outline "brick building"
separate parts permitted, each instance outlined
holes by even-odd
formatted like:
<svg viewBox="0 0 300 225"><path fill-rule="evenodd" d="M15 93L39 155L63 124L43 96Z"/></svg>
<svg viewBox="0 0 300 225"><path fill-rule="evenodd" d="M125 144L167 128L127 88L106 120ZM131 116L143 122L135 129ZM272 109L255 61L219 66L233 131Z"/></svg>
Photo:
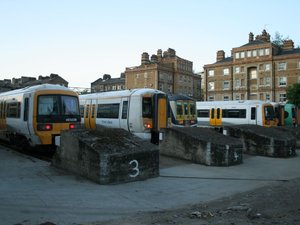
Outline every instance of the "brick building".
<svg viewBox="0 0 300 225"><path fill-rule="evenodd" d="M142 54L141 61L141 65L133 67L126 68L125 73L125 89L142 88L151 88L160 90L167 93L183 94L192 97L196 99L200 99L201 95L201 75L193 73L193 63L190 61L181 58L176 55L176 50L169 48L168 50L162 53L161 49L158 50L156 55L154 54L149 58L149 54L145 52Z"/></svg>
<svg viewBox="0 0 300 225"><path fill-rule="evenodd" d="M99 78L99 79L91 83L91 92L93 93L98 92L113 91L120 90L124 90L125 88L125 74L123 73L122 72L120 78L110 78L112 77L108 74L104 74L103 77L104 78Z"/></svg>
<svg viewBox="0 0 300 225"><path fill-rule="evenodd" d="M204 100L210 101L219 100L249 100L254 99L281 102L286 102L286 88L291 85L300 81L300 48L295 48L293 40L285 40L282 46L278 46L270 41L270 36L264 29L262 34L256 36L255 41L253 33L249 33L249 42L243 45L232 49L230 57L225 57L225 52L221 50L217 52L216 62L212 64L208 64L204 66L205 88Z"/></svg>

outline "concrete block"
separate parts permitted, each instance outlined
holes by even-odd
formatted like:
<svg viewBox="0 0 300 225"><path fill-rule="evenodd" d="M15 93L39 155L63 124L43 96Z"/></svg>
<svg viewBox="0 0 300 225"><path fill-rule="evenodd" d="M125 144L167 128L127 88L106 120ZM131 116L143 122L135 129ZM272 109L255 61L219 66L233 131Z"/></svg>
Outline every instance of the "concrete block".
<svg viewBox="0 0 300 225"><path fill-rule="evenodd" d="M242 142L235 138L229 137L217 132L210 128L189 127L183 128L177 128L175 127L166 129L165 140L160 144L159 148L161 154L188 160L192 162L212 166L227 166L234 165L242 163L243 159L242 155L243 149Z"/></svg>
<svg viewBox="0 0 300 225"><path fill-rule="evenodd" d="M141 139L122 129L113 129L101 127L96 130L84 130L86 129L62 131L61 134L61 142L53 158L52 163L55 167L61 168L92 180L100 184L112 184L143 180L150 178L159 176L159 151L158 146Z"/></svg>
<svg viewBox="0 0 300 225"><path fill-rule="evenodd" d="M230 136L240 138L243 143L244 147L244 153L256 155L268 156L273 157L290 157L296 155L295 148L296 150L296 140L295 136L291 135L291 133L287 131L281 130L275 127L271 127L269 128L260 126L252 125L238 125L234 126L226 127Z"/></svg>

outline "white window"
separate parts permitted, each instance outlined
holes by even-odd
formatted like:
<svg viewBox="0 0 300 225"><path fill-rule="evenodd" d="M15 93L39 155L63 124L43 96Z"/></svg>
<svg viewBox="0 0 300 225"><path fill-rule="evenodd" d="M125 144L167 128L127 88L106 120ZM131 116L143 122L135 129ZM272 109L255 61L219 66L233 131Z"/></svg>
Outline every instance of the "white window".
<svg viewBox="0 0 300 225"><path fill-rule="evenodd" d="M265 77L265 84L266 86L270 86L271 84L271 78L269 77Z"/></svg>
<svg viewBox="0 0 300 225"><path fill-rule="evenodd" d="M240 58L240 53L238 52L235 53L235 58L238 59Z"/></svg>
<svg viewBox="0 0 300 225"><path fill-rule="evenodd" d="M214 82L208 82L208 89L209 91L213 91L214 89Z"/></svg>
<svg viewBox="0 0 300 225"><path fill-rule="evenodd" d="M224 70L223 68L223 75L229 75L229 68L225 68Z"/></svg>
<svg viewBox="0 0 300 225"><path fill-rule="evenodd" d="M240 95L238 94L235 95L235 100L240 100Z"/></svg>
<svg viewBox="0 0 300 225"><path fill-rule="evenodd" d="M229 96L223 96L223 101L229 101Z"/></svg>
<svg viewBox="0 0 300 225"><path fill-rule="evenodd" d="M208 73L209 76L214 76L214 70L209 70Z"/></svg>
<svg viewBox="0 0 300 225"><path fill-rule="evenodd" d="M235 87L237 88L241 86L241 82L238 78L236 81L235 79Z"/></svg>
<svg viewBox="0 0 300 225"><path fill-rule="evenodd" d="M252 52L252 56L255 57L257 56L257 50L253 50Z"/></svg>
<svg viewBox="0 0 300 225"><path fill-rule="evenodd" d="M284 62L280 62L282 63L278 63L278 70L286 70L286 63Z"/></svg>
<svg viewBox="0 0 300 225"><path fill-rule="evenodd" d="M271 49L267 48L265 50L265 55L269 55L270 54L270 50Z"/></svg>
<svg viewBox="0 0 300 225"><path fill-rule="evenodd" d="M279 101L281 102L285 102L286 100L286 93L280 93L279 96Z"/></svg>
<svg viewBox="0 0 300 225"><path fill-rule="evenodd" d="M259 56L263 56L264 54L264 49L259 49Z"/></svg>
<svg viewBox="0 0 300 225"><path fill-rule="evenodd" d="M240 73L240 67L235 67L235 73Z"/></svg>
<svg viewBox="0 0 300 225"><path fill-rule="evenodd" d="M247 51L247 57L251 57L252 53L251 55L251 51Z"/></svg>
<svg viewBox="0 0 300 225"><path fill-rule="evenodd" d="M148 77L148 73L146 71L144 74L144 78L147 79Z"/></svg>
<svg viewBox="0 0 300 225"><path fill-rule="evenodd" d="M241 56L240 54L241 58L243 58L245 57L245 52L241 52Z"/></svg>
<svg viewBox="0 0 300 225"><path fill-rule="evenodd" d="M229 81L224 81L223 84L223 89L229 89Z"/></svg>
<svg viewBox="0 0 300 225"><path fill-rule="evenodd" d="M250 79L257 79L257 71L255 70L251 70L250 73Z"/></svg>
<svg viewBox="0 0 300 225"><path fill-rule="evenodd" d="M214 101L214 96L209 96L208 99L208 101Z"/></svg>
<svg viewBox="0 0 300 225"><path fill-rule="evenodd" d="M139 78L139 74L136 74L136 78L138 79Z"/></svg>
<svg viewBox="0 0 300 225"><path fill-rule="evenodd" d="M298 61L298 69L300 69L300 61Z"/></svg>
<svg viewBox="0 0 300 225"><path fill-rule="evenodd" d="M265 64L265 69L266 71L270 71L271 67L271 65L269 64Z"/></svg>
<svg viewBox="0 0 300 225"><path fill-rule="evenodd" d="M279 77L279 86L286 86L287 82L287 78L285 77Z"/></svg>
<svg viewBox="0 0 300 225"><path fill-rule="evenodd" d="M265 94L265 99L266 101L270 101L270 94L268 93Z"/></svg>

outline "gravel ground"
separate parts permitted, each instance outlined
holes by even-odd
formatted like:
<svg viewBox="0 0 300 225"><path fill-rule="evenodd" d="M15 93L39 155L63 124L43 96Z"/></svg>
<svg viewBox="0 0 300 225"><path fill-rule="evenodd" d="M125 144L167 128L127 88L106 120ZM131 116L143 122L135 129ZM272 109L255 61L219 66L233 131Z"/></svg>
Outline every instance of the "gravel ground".
<svg viewBox="0 0 300 225"><path fill-rule="evenodd" d="M272 225L276 224L281 225L300 225L300 178L285 182L276 182L269 186L261 188L248 192L211 202L203 204L192 205L177 209L148 213L140 213L133 216L111 221L90 223L85 225L164 225L186 225L207 225L211 224L230 225L250 225L254 224L263 225Z"/></svg>

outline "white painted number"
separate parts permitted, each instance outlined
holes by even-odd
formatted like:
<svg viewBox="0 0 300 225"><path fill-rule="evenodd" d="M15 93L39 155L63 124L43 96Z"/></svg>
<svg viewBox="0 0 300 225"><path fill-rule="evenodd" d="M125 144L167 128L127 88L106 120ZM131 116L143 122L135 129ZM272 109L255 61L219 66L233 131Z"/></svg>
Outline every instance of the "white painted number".
<svg viewBox="0 0 300 225"><path fill-rule="evenodd" d="M132 172L129 176L133 178L139 175L139 169L138 167L139 165L137 160L133 160L128 163L134 168L132 168Z"/></svg>

